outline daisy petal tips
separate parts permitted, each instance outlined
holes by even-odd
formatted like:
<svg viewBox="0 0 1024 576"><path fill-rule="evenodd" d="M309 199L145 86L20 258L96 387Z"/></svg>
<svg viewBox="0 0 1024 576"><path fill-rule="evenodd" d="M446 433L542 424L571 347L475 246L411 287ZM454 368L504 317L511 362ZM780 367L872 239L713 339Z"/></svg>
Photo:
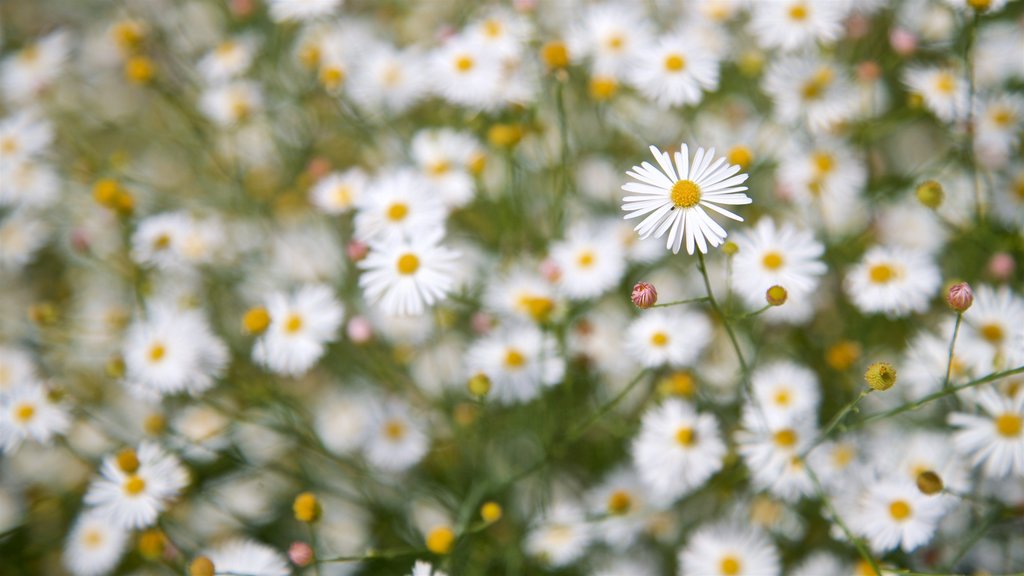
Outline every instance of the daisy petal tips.
<svg viewBox="0 0 1024 576"><path fill-rule="evenodd" d="M653 146L649 147L659 167L645 161L625 173L636 182L627 182L621 189L630 194L623 198L622 209L626 212L625 219L644 218L634 229L642 238L667 236L666 248L678 253L685 239L687 253L693 255L695 246L703 253L707 253L709 245L715 247L723 242L728 233L710 216L709 210L736 221L744 221L741 217L726 209L722 205L748 205L753 201L744 193L748 188L742 185L748 178L748 174L740 174L740 166L728 164L725 157L715 158L713 149L697 148L691 163L687 144L682 144L681 149L672 156Z"/></svg>

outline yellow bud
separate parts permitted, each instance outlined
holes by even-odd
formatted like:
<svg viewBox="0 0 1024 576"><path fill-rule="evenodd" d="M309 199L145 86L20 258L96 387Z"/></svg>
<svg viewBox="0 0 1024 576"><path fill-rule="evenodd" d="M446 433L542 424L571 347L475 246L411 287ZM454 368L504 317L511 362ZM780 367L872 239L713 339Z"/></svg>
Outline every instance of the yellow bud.
<svg viewBox="0 0 1024 576"><path fill-rule="evenodd" d="M868 386L874 390L879 391L885 391L891 388L896 382L896 370L891 364L883 362L876 362L869 367L865 373L864 377Z"/></svg>
<svg viewBox="0 0 1024 576"><path fill-rule="evenodd" d="M166 427L166 420L164 416L157 412L155 412L148 415L143 422L144 431L149 435L156 436L162 433Z"/></svg>
<svg viewBox="0 0 1024 576"><path fill-rule="evenodd" d="M830 367L837 371L841 372L850 368L859 359L861 352L860 346L856 342L850 341L842 341L829 348L826 354L826 360Z"/></svg>
<svg viewBox="0 0 1024 576"><path fill-rule="evenodd" d="M503 512L502 508L497 502L489 501L482 505L480 513L483 520L488 523L494 523L501 519Z"/></svg>
<svg viewBox="0 0 1024 576"><path fill-rule="evenodd" d="M569 52L564 42L555 40L545 43L541 49L541 58L549 69L561 69L567 67L569 63Z"/></svg>
<svg viewBox="0 0 1024 576"><path fill-rule="evenodd" d="M137 84L144 84L150 81L155 75L155 67L152 61L148 58L144 56L133 56L126 61L124 68L125 77L130 81Z"/></svg>
<svg viewBox="0 0 1024 576"><path fill-rule="evenodd" d="M120 451L116 456L116 460L119 468L126 473L131 474L137 471L140 465L136 452L132 448L127 448Z"/></svg>
<svg viewBox="0 0 1024 576"><path fill-rule="evenodd" d="M452 550L455 540L455 535L452 529L445 526L435 528L428 533L426 540L426 547L433 553L441 555L447 554Z"/></svg>
<svg viewBox="0 0 1024 576"><path fill-rule="evenodd" d="M485 396L489 393L491 386L490 378L485 374L481 373L477 373L469 379L467 386L471 394L481 398Z"/></svg>
<svg viewBox="0 0 1024 576"><path fill-rule="evenodd" d="M215 568L212 560L205 556L197 556L191 563L189 567L189 576L215 576Z"/></svg>
<svg viewBox="0 0 1024 576"><path fill-rule="evenodd" d="M922 493L928 495L933 495L942 491L944 487L943 481L939 475L933 471L929 470L921 472L917 477L916 482L917 486Z"/></svg>
<svg viewBox="0 0 1024 576"><path fill-rule="evenodd" d="M140 555L149 560L154 560L159 558L162 554L165 547L166 539L162 531L158 529L151 529L143 532L139 535L138 544L138 548Z"/></svg>
<svg viewBox="0 0 1024 576"><path fill-rule="evenodd" d="M986 11L990 8L991 4L991 0L967 0L968 5L976 11L980 13Z"/></svg>
<svg viewBox="0 0 1024 576"><path fill-rule="evenodd" d="M123 360L124 359L118 356L111 359L106 363L105 368L108 375L112 378L120 378L124 376L125 372L125 365Z"/></svg>
<svg viewBox="0 0 1024 576"><path fill-rule="evenodd" d="M731 256L738 253L739 249L738 245L732 241L726 241L722 247L723 252L727 255Z"/></svg>
<svg viewBox="0 0 1024 576"><path fill-rule="evenodd" d="M271 319L268 311L263 307L255 307L248 310L244 315L242 321L243 330L248 333L255 334L259 334L266 330L269 325Z"/></svg>
<svg viewBox="0 0 1024 576"><path fill-rule="evenodd" d="M310 523L316 521L319 517L321 512L321 508L316 495L311 492L303 492L296 497L293 503L293 510L295 518L300 521Z"/></svg>
<svg viewBox="0 0 1024 576"><path fill-rule="evenodd" d="M769 305L774 306L780 306L786 303L788 297L788 293L784 287L775 284L766 291L766 300Z"/></svg>
<svg viewBox="0 0 1024 576"><path fill-rule="evenodd" d="M96 202L102 206L111 207L115 205L115 201L121 187L116 180L110 179L101 179L94 184L93 189L93 197Z"/></svg>
<svg viewBox="0 0 1024 576"><path fill-rule="evenodd" d="M514 124L509 124L499 123L490 127L487 136L489 142L495 147L510 148L516 145L521 139L523 135L523 131L521 126Z"/></svg>
<svg viewBox="0 0 1024 576"><path fill-rule="evenodd" d="M934 210L940 207L944 198L944 192L941 184L933 180L929 180L922 183L916 188L915 193L918 200L921 204Z"/></svg>
<svg viewBox="0 0 1024 576"><path fill-rule="evenodd" d="M589 82L588 88L591 98L597 101L605 101L611 98L618 91L618 83L614 77L601 75L596 75Z"/></svg>

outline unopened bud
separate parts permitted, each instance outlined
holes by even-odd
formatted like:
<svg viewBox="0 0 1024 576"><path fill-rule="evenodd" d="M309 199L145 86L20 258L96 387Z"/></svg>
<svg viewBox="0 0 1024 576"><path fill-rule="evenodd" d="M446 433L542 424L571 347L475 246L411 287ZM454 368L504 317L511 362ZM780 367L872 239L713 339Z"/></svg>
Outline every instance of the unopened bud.
<svg viewBox="0 0 1024 576"><path fill-rule="evenodd" d="M765 295L767 303L772 306L780 306L785 304L788 298L788 293L784 287L778 285L774 285L767 290Z"/></svg>
<svg viewBox="0 0 1024 576"><path fill-rule="evenodd" d="M308 544L303 542L293 542L288 549L288 556L292 563L300 567L305 567L313 560L314 554L312 547Z"/></svg>
<svg viewBox="0 0 1024 576"><path fill-rule="evenodd" d="M137 471L140 465L136 452L130 448L126 448L117 453L116 460L119 468L124 472L128 474L131 474Z"/></svg>
<svg viewBox="0 0 1024 576"><path fill-rule="evenodd" d="M441 555L447 554L452 550L455 539L455 535L452 529L446 526L441 526L430 531L426 539L426 547L433 553Z"/></svg>
<svg viewBox="0 0 1024 576"><path fill-rule="evenodd" d="M947 293L946 300L949 306L955 311L962 313L969 309L973 303L974 297L973 291L968 283L964 282L960 282L951 286Z"/></svg>
<svg viewBox="0 0 1024 576"><path fill-rule="evenodd" d="M919 473L916 479L916 483L919 490L924 494L929 495L933 495L942 491L944 487L943 481L939 475L933 471L929 470Z"/></svg>
<svg viewBox="0 0 1024 576"><path fill-rule="evenodd" d="M1015 273L1016 265L1015 261L1012 255L1006 252L997 252L991 258L987 266L987 272L992 276L998 280L1004 281L1009 279Z"/></svg>
<svg viewBox="0 0 1024 576"><path fill-rule="evenodd" d="M471 394L481 398L487 395L491 388L491 379L485 374L481 373L477 373L469 379L467 386Z"/></svg>
<svg viewBox="0 0 1024 576"><path fill-rule="evenodd" d="M541 56L542 60L548 68L553 70L562 69L568 66L569 62L569 53L565 43L557 40L545 43L541 49Z"/></svg>
<svg viewBox="0 0 1024 576"><path fill-rule="evenodd" d="M991 0L967 0L968 5L972 8L977 12L981 13L987 11L991 6Z"/></svg>
<svg viewBox="0 0 1024 576"><path fill-rule="evenodd" d="M189 567L189 576L214 576L215 572L215 568L211 559L205 556L197 556L191 563Z"/></svg>
<svg viewBox="0 0 1024 576"><path fill-rule="evenodd" d="M163 554L166 543L166 538L161 530L157 529L152 529L142 532L139 536L137 547L140 555L149 560L156 560Z"/></svg>
<svg viewBox="0 0 1024 576"><path fill-rule="evenodd" d="M296 497L293 503L293 510L295 518L302 522L310 523L315 521L319 518L321 511L320 505L316 495L311 492L303 492Z"/></svg>
<svg viewBox="0 0 1024 576"><path fill-rule="evenodd" d="M271 318L266 308L262 307L255 307L248 310L244 315L242 321L243 330L248 333L253 334L259 334L266 330L270 323Z"/></svg>
<svg viewBox="0 0 1024 576"><path fill-rule="evenodd" d="M722 250L726 255L730 256L734 255L739 252L739 246L735 242L731 241L727 241L722 245Z"/></svg>
<svg viewBox="0 0 1024 576"><path fill-rule="evenodd" d="M354 343L359 344L363 344L371 340L373 336L373 328L371 322L366 318L362 316L355 316L351 318L346 326L346 333L349 339Z"/></svg>
<svg viewBox="0 0 1024 576"><path fill-rule="evenodd" d="M633 288L631 296L631 300L639 309L646 309L650 308L656 304L658 298L656 289L653 284L646 282L637 282Z"/></svg>
<svg viewBox="0 0 1024 576"><path fill-rule="evenodd" d="M346 253L350 260L357 262L365 258L369 251L369 246L365 243L361 242L357 240L353 240L346 245Z"/></svg>
<svg viewBox="0 0 1024 576"><path fill-rule="evenodd" d="M878 391L885 391L891 388L895 383L897 374L896 370L891 364L884 362L876 362L869 367L865 373L864 378L868 386L872 389Z"/></svg>
<svg viewBox="0 0 1024 576"><path fill-rule="evenodd" d="M941 184L933 180L929 180L922 183L917 187L915 193L918 200L922 205L932 209L936 209L941 206L944 198L944 192Z"/></svg>
<svg viewBox="0 0 1024 576"><path fill-rule="evenodd" d="M480 511L481 516L484 521L489 523L493 523L497 521L502 517L503 513L502 507L497 502L490 501L483 504Z"/></svg>

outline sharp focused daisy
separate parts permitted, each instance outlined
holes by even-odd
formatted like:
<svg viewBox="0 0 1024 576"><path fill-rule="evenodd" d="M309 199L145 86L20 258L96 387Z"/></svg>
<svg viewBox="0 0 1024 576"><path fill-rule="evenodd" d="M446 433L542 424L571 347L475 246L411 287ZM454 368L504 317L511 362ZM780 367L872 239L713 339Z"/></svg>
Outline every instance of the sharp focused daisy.
<svg viewBox="0 0 1024 576"><path fill-rule="evenodd" d="M661 169L645 162L626 173L638 182L630 182L622 186L622 190L635 194L623 198L622 209L627 212L625 219L644 218L635 229L643 239L649 237L661 238L668 231L666 247L678 254L685 236L687 252L693 254L695 246L703 253L707 253L709 244L717 247L728 234L708 213L705 209L737 221L744 220L719 205L749 205L752 201L744 192L748 187L740 185L749 177L745 174L739 174L740 166L728 164L725 156L714 160L714 148L707 151L699 147L691 163L687 144L682 144L680 152L674 153L674 163L668 152L662 152L652 145L650 149Z"/></svg>
<svg viewBox="0 0 1024 576"><path fill-rule="evenodd" d="M980 467L986 477L995 478L1024 475L1024 393L1019 391L1011 397L989 389L981 392L978 397L978 404L983 411L977 414L954 413L949 416L949 424L960 429L952 436L955 449L976 467Z"/></svg>
<svg viewBox="0 0 1024 576"><path fill-rule="evenodd" d="M890 317L901 317L925 311L930 301L937 291L941 282L940 272L930 257L922 253L898 248L875 247L868 251L857 265L847 275L844 285L847 293L858 309L866 313L883 313Z"/></svg>
<svg viewBox="0 0 1024 576"><path fill-rule="evenodd" d="M691 536L686 546L679 555L680 567L679 576L778 576L781 572L779 555L775 547L763 532L748 526L743 527L729 524L716 524L702 527Z"/></svg>
<svg viewBox="0 0 1024 576"><path fill-rule="evenodd" d="M410 240L394 240L390 242L374 244L368 256L358 264L364 271L359 281L368 301L379 303L386 314L393 315L419 315L428 307L443 299L453 288L453 275L459 254L441 245L442 230L433 230L414 242Z"/></svg>
<svg viewBox="0 0 1024 576"><path fill-rule="evenodd" d="M664 503L673 501L699 487L721 468L726 449L714 417L708 414L698 414L692 406L679 400L669 400L662 405L647 412L643 417L640 433L632 444L632 456L634 465L643 483L650 491L650 497Z"/></svg>
<svg viewBox="0 0 1024 576"><path fill-rule="evenodd" d="M344 308L336 299L329 287L317 285L307 285L292 294L276 293L267 298L265 311L269 316L269 324L253 350L253 359L275 372L296 376L305 373L319 360L327 343L336 340L338 329L344 317Z"/></svg>
<svg viewBox="0 0 1024 576"><path fill-rule="evenodd" d="M100 470L100 477L92 482L85 496L85 503L117 526L126 529L135 529L153 525L159 515L189 482L189 475L178 459L153 443L143 442L137 450L126 449L105 458Z"/></svg>

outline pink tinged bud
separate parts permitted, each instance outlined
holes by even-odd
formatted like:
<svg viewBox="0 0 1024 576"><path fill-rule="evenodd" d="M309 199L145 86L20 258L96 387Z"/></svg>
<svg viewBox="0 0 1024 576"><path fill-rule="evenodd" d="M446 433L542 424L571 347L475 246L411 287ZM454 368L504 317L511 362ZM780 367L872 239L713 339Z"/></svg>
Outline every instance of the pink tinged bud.
<svg viewBox="0 0 1024 576"><path fill-rule="evenodd" d="M561 277L561 271L557 264L552 259L547 259L540 263L540 271L547 281L554 283Z"/></svg>
<svg viewBox="0 0 1024 576"><path fill-rule="evenodd" d="M362 316L354 316L349 321L346 327L346 332L349 339L356 344L362 344L368 342L373 336L373 329L369 320Z"/></svg>
<svg viewBox="0 0 1024 576"><path fill-rule="evenodd" d="M477 312L471 316L471 326L474 332L478 334L485 334L489 332L494 325L494 320L492 316L483 312Z"/></svg>
<svg viewBox="0 0 1024 576"><path fill-rule="evenodd" d="M329 173L331 170L330 162L325 158L321 157L316 157L310 161L307 167L307 172L314 180L318 180Z"/></svg>
<svg viewBox="0 0 1024 576"><path fill-rule="evenodd" d="M849 38L854 39L862 38L867 35L870 30L870 21L868 17L862 14L854 14L847 20L847 34Z"/></svg>
<svg viewBox="0 0 1024 576"><path fill-rule="evenodd" d="M365 258L369 251L369 246L365 243L356 240L352 240L346 247L346 254L353 262L357 262Z"/></svg>
<svg viewBox="0 0 1024 576"><path fill-rule="evenodd" d="M76 229L71 232L70 239L71 247L77 252L82 253L86 253L90 250L91 244L88 233L85 231L80 229Z"/></svg>
<svg viewBox="0 0 1024 576"><path fill-rule="evenodd" d="M904 29L896 28L890 34L890 43L894 51L901 56L907 56L915 52L917 45L917 37L912 33Z"/></svg>
<svg viewBox="0 0 1024 576"><path fill-rule="evenodd" d="M970 286L965 282L960 282L950 287L946 298L947 302L952 309L960 313L964 312L973 304L974 295Z"/></svg>
<svg viewBox="0 0 1024 576"><path fill-rule="evenodd" d="M647 282L637 282L633 288L631 296L631 300L639 309L646 309L655 305L657 301L657 292L655 286Z"/></svg>
<svg viewBox="0 0 1024 576"><path fill-rule="evenodd" d="M529 12L533 11L537 4L537 0L514 0L513 5L516 11L521 12Z"/></svg>
<svg viewBox="0 0 1024 576"><path fill-rule="evenodd" d="M312 548L307 544L303 542L293 542L288 550L289 559L297 566L302 567L309 565L313 558L314 554Z"/></svg>
<svg viewBox="0 0 1024 576"><path fill-rule="evenodd" d="M1008 280L1014 273L1016 266L1014 258L1009 253L1003 252L998 252L992 256L988 264L988 271L991 276L998 280Z"/></svg>
<svg viewBox="0 0 1024 576"><path fill-rule="evenodd" d="M231 0L230 5L230 10L234 16L241 17L245 17L249 15L253 12L254 6L253 0Z"/></svg>
<svg viewBox="0 0 1024 576"><path fill-rule="evenodd" d="M857 78L864 83L871 83L878 79L881 75L881 68L877 62L871 61L870 60L859 63L857 67Z"/></svg>

